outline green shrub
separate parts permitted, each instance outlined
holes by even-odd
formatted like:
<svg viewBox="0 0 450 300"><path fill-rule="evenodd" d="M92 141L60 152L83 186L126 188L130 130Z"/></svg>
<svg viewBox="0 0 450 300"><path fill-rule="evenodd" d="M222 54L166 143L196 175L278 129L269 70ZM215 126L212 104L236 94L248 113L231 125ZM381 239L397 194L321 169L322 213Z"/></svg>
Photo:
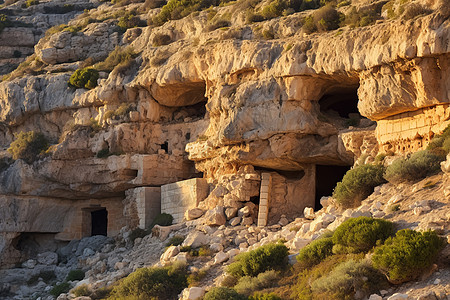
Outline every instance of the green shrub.
<svg viewBox="0 0 450 300"><path fill-rule="evenodd" d="M355 292L363 293L366 297L372 293L377 292L380 285L385 280L383 274L372 267L369 260L356 261L351 259L337 265L332 271L312 282L311 287L312 292L315 297L319 299L354 299Z"/></svg>
<svg viewBox="0 0 450 300"><path fill-rule="evenodd" d="M428 176L433 175L440 172L440 162L446 157L444 156L437 155L427 150L423 150L414 153L408 157L403 159L398 159L394 161L391 165L387 167L385 175L386 180L392 183L397 183L405 181L414 181L422 179Z"/></svg>
<svg viewBox="0 0 450 300"><path fill-rule="evenodd" d="M361 27L370 25L374 24L376 20L381 18L380 13L376 10L372 8L363 10L358 10L354 7L352 7L350 11L345 15L345 18L342 23L345 25L348 25L352 27Z"/></svg>
<svg viewBox="0 0 450 300"><path fill-rule="evenodd" d="M187 282L189 287L194 286L198 286L199 283L206 277L207 273L207 271L205 270L198 270L200 271L195 271L188 275Z"/></svg>
<svg viewBox="0 0 450 300"><path fill-rule="evenodd" d="M297 260L303 268L309 268L319 263L332 254L333 242L331 236L326 238L321 238L313 241L305 247L300 250L296 258Z"/></svg>
<svg viewBox="0 0 450 300"><path fill-rule="evenodd" d="M173 221L173 219L172 215L166 213L162 213L155 217L150 228L152 228L156 225L164 226L168 226L172 225Z"/></svg>
<svg viewBox="0 0 450 300"><path fill-rule="evenodd" d="M297 283L292 286L292 299L299 299L312 300L317 299L313 294L311 287L311 283L315 281L315 280L328 274L338 265L342 262L354 257L351 254L349 258L347 255L333 255L328 257L323 261L310 269L305 269L298 274L298 279Z"/></svg>
<svg viewBox="0 0 450 300"><path fill-rule="evenodd" d="M394 225L392 222L381 219L375 219L367 217L358 217L349 219L341 224L335 231L332 238L334 245L333 252L342 253L354 253L367 252L379 243L381 243L389 237L393 235Z"/></svg>
<svg viewBox="0 0 450 300"><path fill-rule="evenodd" d="M444 156L450 152L450 125L445 128L442 134L434 136L427 147L427 151L428 150L435 154Z"/></svg>
<svg viewBox="0 0 450 300"><path fill-rule="evenodd" d="M169 239L169 240L166 244L167 247L172 246L177 246L182 244L185 238L184 236L176 235Z"/></svg>
<svg viewBox="0 0 450 300"><path fill-rule="evenodd" d="M157 15L152 18L152 24L159 26L163 24L169 20L173 20L180 19L186 16L195 11L199 11L205 8L218 5L221 1L213 0L169 0L166 5L163 6L161 10Z"/></svg>
<svg viewBox="0 0 450 300"><path fill-rule="evenodd" d="M240 278L234 288L238 293L248 296L252 294L253 292L257 291L274 286L277 282L279 278L279 274L274 270L271 270L261 273L256 277L245 276Z"/></svg>
<svg viewBox="0 0 450 300"><path fill-rule="evenodd" d="M374 266L386 274L389 280L394 283L399 283L415 279L420 276L423 271L430 267L437 256L442 246L442 242L434 231L419 232L408 229L404 229L397 232L395 236L386 240L385 244L375 249L372 259Z"/></svg>
<svg viewBox="0 0 450 300"><path fill-rule="evenodd" d="M9 26L10 24L9 20L7 15L3 14L0 14L0 33L2 32L4 28Z"/></svg>
<svg viewBox="0 0 450 300"><path fill-rule="evenodd" d="M179 265L172 265L172 266L160 268L156 267L138 269L119 282L112 290L111 295L108 299L153 299L157 300L176 299L178 294L187 286L187 282L186 267Z"/></svg>
<svg viewBox="0 0 450 300"><path fill-rule="evenodd" d="M155 35L153 39L153 46L156 47L164 45L167 45L171 43L172 42L172 38L169 35L165 34L161 34L159 33Z"/></svg>
<svg viewBox="0 0 450 300"><path fill-rule="evenodd" d="M234 290L230 288L224 287L215 287L208 291L203 298L203 300L245 300L248 299L244 296L239 294Z"/></svg>
<svg viewBox="0 0 450 300"><path fill-rule="evenodd" d="M56 285L50 290L50 294L56 297L63 293L67 293L70 289L70 285L68 282L64 282L57 285Z"/></svg>
<svg viewBox="0 0 450 300"><path fill-rule="evenodd" d="M39 1L37 0L27 0L26 2L26 6L27 8L32 6L35 5L39 4Z"/></svg>
<svg viewBox="0 0 450 300"><path fill-rule="evenodd" d="M95 65L95 69L102 71L111 72L115 67L120 65L122 66L129 65L132 60L136 58L138 54L134 52L133 48L131 46L123 47L117 46L114 50L110 52L107 58L102 62L100 62Z"/></svg>
<svg viewBox="0 0 450 300"><path fill-rule="evenodd" d="M124 15L118 19L118 21L117 25L120 29L120 31L124 32L125 30L129 28L133 28L141 26L143 26L147 25L143 23L140 18L131 13L126 12L125 15Z"/></svg>
<svg viewBox="0 0 450 300"><path fill-rule="evenodd" d="M305 32L309 34L317 31L322 32L333 30L339 28L339 24L341 19L341 14L337 12L335 8L330 5L327 5L317 10L311 15L305 18L303 22L303 26L302 27Z"/></svg>
<svg viewBox="0 0 450 300"><path fill-rule="evenodd" d="M269 244L260 247L254 250L237 255L234 262L227 267L227 272L236 277L251 276L256 276L261 273L270 270L278 270L283 268L287 265L288 248L282 244Z"/></svg>
<svg viewBox="0 0 450 300"><path fill-rule="evenodd" d="M72 293L77 297L86 296L90 296L91 294L91 292L87 284L83 284L71 290L71 294Z"/></svg>
<svg viewBox="0 0 450 300"><path fill-rule="evenodd" d="M386 182L383 177L384 169L383 165L375 165L367 164L365 165L358 166L348 171L344 176L341 182L338 182L333 192L333 196L342 207L349 207L358 206L362 200L369 196L373 191L374 188L379 185Z"/></svg>
<svg viewBox="0 0 450 300"><path fill-rule="evenodd" d="M43 278L41 279L47 284L56 279L56 275L54 271L40 271L39 273L31 277L27 282L28 285L32 285L38 282L39 278Z"/></svg>
<svg viewBox="0 0 450 300"><path fill-rule="evenodd" d="M48 141L42 133L31 131L27 132L21 132L15 135L15 139L10 145L7 152L11 153L14 160L21 159L30 164L37 159L39 154L48 149Z"/></svg>
<svg viewBox="0 0 450 300"><path fill-rule="evenodd" d="M66 281L78 281L84 279L85 275L85 272L83 270L79 269L74 269L69 272L66 278Z"/></svg>
<svg viewBox="0 0 450 300"><path fill-rule="evenodd" d="M265 294L259 293L255 293L255 294L249 297L248 299L251 300L281 300L283 299L279 297L273 293Z"/></svg>
<svg viewBox="0 0 450 300"><path fill-rule="evenodd" d="M210 246L201 246L198 250L198 256L203 256L203 257L207 256L211 256L212 254L212 252L210 248L208 247Z"/></svg>
<svg viewBox="0 0 450 300"><path fill-rule="evenodd" d="M92 68L82 68L84 69L79 69L75 71L72 75L69 80L69 85L76 88L81 88L92 89L96 87L97 85L97 81L99 78L99 74L97 70Z"/></svg>
<svg viewBox="0 0 450 300"><path fill-rule="evenodd" d="M135 228L137 229L132 230L130 234L129 235L129 239L133 242L138 238L142 238L148 235L151 232L148 230L143 229L139 228Z"/></svg>

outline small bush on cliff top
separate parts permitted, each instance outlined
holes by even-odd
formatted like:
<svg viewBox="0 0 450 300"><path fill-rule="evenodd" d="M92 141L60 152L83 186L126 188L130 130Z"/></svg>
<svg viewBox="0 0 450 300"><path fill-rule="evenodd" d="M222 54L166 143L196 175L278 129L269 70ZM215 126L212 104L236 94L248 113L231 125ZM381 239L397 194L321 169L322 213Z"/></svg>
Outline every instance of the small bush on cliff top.
<svg viewBox="0 0 450 300"><path fill-rule="evenodd" d="M111 296L107 299L146 299L165 300L176 299L178 294L187 286L187 277L185 265L172 265L172 266L160 268L156 267L139 269L129 275L121 281L112 289Z"/></svg>
<svg viewBox="0 0 450 300"><path fill-rule="evenodd" d="M13 141L7 151L12 154L14 160L22 159L28 163L31 163L38 158L38 155L42 152L48 149L48 141L42 133L31 131L27 132L21 132L15 136L17 138Z"/></svg>
<svg viewBox="0 0 450 300"><path fill-rule="evenodd" d="M385 244L376 249L372 258L375 267L384 272L392 283L400 283L417 278L421 275L423 271L430 267L442 247L442 242L435 232L427 231L422 233L408 229L404 229L397 232L395 236L386 240Z"/></svg>
<svg viewBox="0 0 450 300"><path fill-rule="evenodd" d="M133 59L137 57L138 54L135 52L131 46L123 47L117 46L114 50L110 52L107 58L102 62L97 63L94 67L98 70L101 71L111 72L116 66L121 65L128 65Z"/></svg>
<svg viewBox="0 0 450 300"><path fill-rule="evenodd" d="M75 71L72 75L69 80L69 85L78 88L94 89L97 85L97 81L99 78L99 74L97 70L92 68L82 68L84 69L79 69Z"/></svg>
<svg viewBox="0 0 450 300"><path fill-rule="evenodd" d="M285 267L287 263L288 249L284 244L268 244L251 251L240 254L235 257L235 262L228 266L227 271L232 275L237 277L250 276L256 276L260 273L270 270L279 270Z"/></svg>
<svg viewBox="0 0 450 300"><path fill-rule="evenodd" d="M333 252L342 253L352 253L367 252L379 243L381 243L393 234L394 224L389 221L381 219L375 219L367 217L350 218L341 224L335 231L332 238L335 247L333 247Z"/></svg>
<svg viewBox="0 0 450 300"><path fill-rule="evenodd" d="M309 34L317 31L322 32L333 30L339 28L339 24L342 17L342 15L335 10L330 4L319 9L309 16L304 19L302 28L305 32Z"/></svg>
<svg viewBox="0 0 450 300"><path fill-rule="evenodd" d="M415 153L406 158L402 159L398 159L394 161L391 165L387 167L386 172L384 177L391 183L396 183L406 181L412 181L419 180L428 176L436 174L440 171L440 162L445 159L445 156L436 154L430 151L426 150L422 150Z"/></svg>
<svg viewBox="0 0 450 300"><path fill-rule="evenodd" d="M348 171L344 176L341 182L338 182L333 192L333 196L342 207L351 207L359 205L361 201L370 195L373 191L374 187L386 182L383 177L384 169L383 165L376 165L366 164L354 168Z"/></svg>

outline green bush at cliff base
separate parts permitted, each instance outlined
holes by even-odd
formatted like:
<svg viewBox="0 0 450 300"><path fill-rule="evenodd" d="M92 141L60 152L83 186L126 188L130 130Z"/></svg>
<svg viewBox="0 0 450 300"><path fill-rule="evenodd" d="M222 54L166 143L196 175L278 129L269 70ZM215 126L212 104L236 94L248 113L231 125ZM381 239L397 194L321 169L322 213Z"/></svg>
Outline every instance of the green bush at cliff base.
<svg viewBox="0 0 450 300"><path fill-rule="evenodd" d="M224 287L215 287L208 291L203 298L203 300L245 300L248 298L244 296L239 294L234 290L230 288Z"/></svg>
<svg viewBox="0 0 450 300"><path fill-rule="evenodd" d="M384 176L389 182L393 183L397 183L407 181L414 181L422 179L440 172L440 162L445 159L445 155L440 155L436 154L431 151L427 150L423 150L414 153L408 157L403 159L399 159L395 160L392 164L387 167L386 172Z"/></svg>
<svg viewBox="0 0 450 300"><path fill-rule="evenodd" d="M364 165L358 166L348 171L344 176L341 182L338 182L333 192L333 196L341 206L345 208L350 207L358 206L362 200L369 196L373 191L376 186L386 182L387 181L383 178L384 168L382 165L377 165L368 164Z"/></svg>
<svg viewBox="0 0 450 300"><path fill-rule="evenodd" d="M433 262L436 258L443 245L442 241L434 231L419 232L409 229L405 229L397 232L395 236L387 239L383 245L375 249L372 259L374 266L386 274L390 281L397 284L415 279L421 275L423 271L430 267Z"/></svg>
<svg viewBox="0 0 450 300"><path fill-rule="evenodd" d="M355 299L355 293L357 290L359 294L363 294L367 297L372 293L378 292L380 284L386 281L383 275L377 270L373 268L370 261L365 259L359 260L350 259L337 265L331 272L317 279L311 283L311 290L315 299Z"/></svg>
<svg viewBox="0 0 450 300"><path fill-rule="evenodd" d="M155 267L138 269L119 282L113 289L108 299L114 300L123 299L143 299L166 300L176 299L178 294L187 286L187 278L186 267L183 265L174 265L161 268Z"/></svg>
<svg viewBox="0 0 450 300"><path fill-rule="evenodd" d="M90 68L82 68L84 69L79 69L75 71L72 75L69 80L69 85L78 88L94 89L97 85L97 81L99 78L99 73L96 69Z"/></svg>
<svg viewBox="0 0 450 300"><path fill-rule="evenodd" d="M11 144L9 148L8 147L8 152L12 154L13 160L22 159L28 163L31 163L37 159L39 154L48 149L48 142L44 135L41 133L33 131L27 132L21 132L15 136L16 138Z"/></svg>
<svg viewBox="0 0 450 300"><path fill-rule="evenodd" d="M255 294L249 297L248 299L251 300L281 300L283 299L273 293L268 293L264 294L260 293L255 293Z"/></svg>
<svg viewBox="0 0 450 300"><path fill-rule="evenodd" d="M309 268L316 265L322 261L327 257L333 254L332 249L334 244L331 237L327 237L325 238L321 238L313 241L309 244L300 250L296 258L298 262L302 268Z"/></svg>
<svg viewBox="0 0 450 300"><path fill-rule="evenodd" d="M236 277L250 276L254 277L263 272L270 270L282 270L287 264L288 248L280 243L278 244L270 244L262 246L254 250L240 254L235 257L235 262L229 265L227 269L227 272Z"/></svg>
<svg viewBox="0 0 450 300"><path fill-rule="evenodd" d="M341 224L335 231L332 238L334 244L333 251L335 253L354 253L367 252L378 244L382 243L389 237L393 235L394 225L392 222L381 219L375 219L367 217L350 218Z"/></svg>
<svg viewBox="0 0 450 300"><path fill-rule="evenodd" d="M78 281L84 279L85 275L85 272L83 270L79 269L74 269L69 272L66 278L66 281L73 281L77 280Z"/></svg>
<svg viewBox="0 0 450 300"><path fill-rule="evenodd" d="M445 128L442 134L438 135L437 135L432 139L427 147L427 150L437 155L444 156L449 153L450 153L450 125Z"/></svg>

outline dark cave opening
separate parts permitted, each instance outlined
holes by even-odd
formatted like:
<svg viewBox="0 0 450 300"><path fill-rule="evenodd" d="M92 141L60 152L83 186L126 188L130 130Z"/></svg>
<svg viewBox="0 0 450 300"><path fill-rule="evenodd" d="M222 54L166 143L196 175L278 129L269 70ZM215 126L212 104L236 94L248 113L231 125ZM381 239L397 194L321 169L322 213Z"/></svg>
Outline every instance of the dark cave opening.
<svg viewBox="0 0 450 300"><path fill-rule="evenodd" d="M107 235L108 213L105 207L104 209L96 210L91 212L91 225L92 223L91 230L91 236L100 235L107 236Z"/></svg>
<svg viewBox="0 0 450 300"><path fill-rule="evenodd" d="M345 118L352 119L356 115L360 116L357 105L358 103L357 87L355 88L344 88L325 94L319 101L320 111L324 113L337 113L341 118Z"/></svg>
<svg viewBox="0 0 450 300"><path fill-rule="evenodd" d="M169 146L167 141L164 142L164 143L160 145L162 150L164 150L167 154L169 151Z"/></svg>
<svg viewBox="0 0 450 300"><path fill-rule="evenodd" d="M250 197L250 202L252 202L254 204L259 205L260 201L260 196L252 196L254 197Z"/></svg>
<svg viewBox="0 0 450 300"><path fill-rule="evenodd" d="M350 169L350 166L321 165L316 165L316 181L315 204L315 211L321 210L322 206L320 203L320 199L324 196L331 196L336 185L340 181L341 181L346 172Z"/></svg>

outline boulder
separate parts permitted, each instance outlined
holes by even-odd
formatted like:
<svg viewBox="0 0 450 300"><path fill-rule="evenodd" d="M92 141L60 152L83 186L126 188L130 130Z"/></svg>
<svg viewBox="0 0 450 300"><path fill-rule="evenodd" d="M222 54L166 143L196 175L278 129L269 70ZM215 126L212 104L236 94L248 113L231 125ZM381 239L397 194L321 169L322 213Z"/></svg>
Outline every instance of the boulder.
<svg viewBox="0 0 450 300"><path fill-rule="evenodd" d="M225 224L226 223L226 219L223 206L218 206L214 208L207 211L204 216L204 223L207 225L216 226L220 226Z"/></svg>
<svg viewBox="0 0 450 300"><path fill-rule="evenodd" d="M218 252L215 256L214 260L214 264L220 264L224 262L229 259L229 258L228 254L223 252L224 251L222 251Z"/></svg>
<svg viewBox="0 0 450 300"><path fill-rule="evenodd" d="M205 288L201 287L192 287L190 288L185 288L182 292L182 294L180 300L196 300L200 299L204 296L205 292Z"/></svg>
<svg viewBox="0 0 450 300"><path fill-rule="evenodd" d="M314 209L311 207L305 207L304 212L304 217L307 219L313 220L315 217Z"/></svg>
<svg viewBox="0 0 450 300"><path fill-rule="evenodd" d="M227 218L227 220L229 220L235 217L236 217L238 210L236 207L227 207L225 210L225 214Z"/></svg>
<svg viewBox="0 0 450 300"><path fill-rule="evenodd" d="M242 217L240 216L238 216L233 218L229 221L230 226L231 225L232 226L236 226L240 224Z"/></svg>
<svg viewBox="0 0 450 300"><path fill-rule="evenodd" d="M189 246L193 248L197 248L201 246L209 244L209 238L202 232L196 230L190 232L185 239L182 244L182 246Z"/></svg>
<svg viewBox="0 0 450 300"><path fill-rule="evenodd" d="M406 294L398 293L396 293L386 299L389 300L405 300L409 299L409 296Z"/></svg>
<svg viewBox="0 0 450 300"><path fill-rule="evenodd" d="M166 251L162 254L160 258L160 262L164 265L168 263L174 257L180 252L179 246L169 246Z"/></svg>
<svg viewBox="0 0 450 300"><path fill-rule="evenodd" d="M193 220L198 218L202 216L204 212L202 209L198 208L193 208L186 211L185 216L186 220Z"/></svg>
<svg viewBox="0 0 450 300"><path fill-rule="evenodd" d="M49 265L53 265L57 264L58 260L58 255L54 252L45 252L37 255L37 260L39 264Z"/></svg>

